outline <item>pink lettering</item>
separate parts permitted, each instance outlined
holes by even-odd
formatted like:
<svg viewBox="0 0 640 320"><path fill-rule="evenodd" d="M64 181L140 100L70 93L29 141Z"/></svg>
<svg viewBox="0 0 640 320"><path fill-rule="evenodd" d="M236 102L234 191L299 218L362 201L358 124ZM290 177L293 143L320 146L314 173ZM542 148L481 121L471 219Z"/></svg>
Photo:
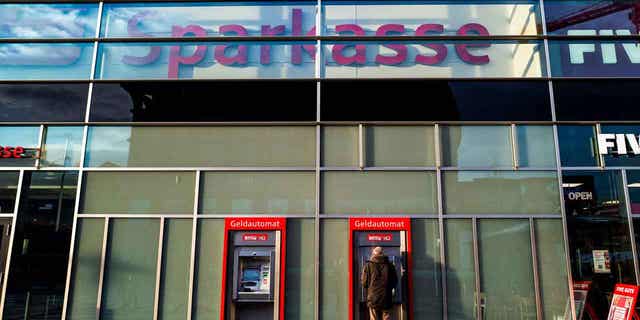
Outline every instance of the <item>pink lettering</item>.
<svg viewBox="0 0 640 320"><path fill-rule="evenodd" d="M292 55L291 62L296 65L301 64L303 59L302 54L303 49L310 56L312 60L315 60L316 49L316 45L305 45L294 44L292 47ZM303 35L302 24L302 9L292 9L292 35L297 36ZM316 33L316 28L314 27L305 35L310 36L314 36Z"/></svg>
<svg viewBox="0 0 640 320"><path fill-rule="evenodd" d="M332 49L332 54L333 60L337 63L341 65L362 64L366 64L366 47L364 44L354 45L341 45L335 44ZM365 32L363 28L355 24L344 24L336 26L336 33L341 34L339 33L349 32L357 36L364 36ZM350 56L345 56L343 51L348 47L355 47L356 54Z"/></svg>
<svg viewBox="0 0 640 320"><path fill-rule="evenodd" d="M465 62L472 64L479 65L488 64L490 61L490 57L487 55L481 55L479 56L471 54L468 50L468 48L487 48L491 46L491 44L486 43L484 44L456 44L455 46L456 52L460 59ZM483 25L475 23L464 24L458 31L457 34L460 35L464 35L475 34L484 36L489 34L488 30Z"/></svg>
<svg viewBox="0 0 640 320"><path fill-rule="evenodd" d="M380 64L387 65L397 65L403 63L406 59L408 50L406 45L395 44L391 44L382 46L393 50L398 53L394 56L386 56L378 54L376 56L375 61ZM386 24L381 26L380 26L376 32L376 36L384 36L391 32L400 33L404 33L405 29L404 25L398 24Z"/></svg>
<svg viewBox="0 0 640 320"><path fill-rule="evenodd" d="M147 55L141 57L137 56L126 55L122 58L122 62L126 64L133 65L145 65L153 62L157 60L161 54L162 48L159 46L151 46ZM134 16L129 19L127 26L127 31L130 36L137 37L151 37L151 35L143 32L138 29L138 25L143 18L151 14L151 11L144 11L134 15Z"/></svg>
<svg viewBox="0 0 640 320"><path fill-rule="evenodd" d="M285 33L285 25L279 25L273 28L269 25L262 25L261 30L261 35L265 36L269 36L280 35ZM271 64L271 45L261 45L260 62L262 64Z"/></svg>
<svg viewBox="0 0 640 320"><path fill-rule="evenodd" d="M448 55L448 51L447 47L443 44L424 44L423 46L434 50L436 54L432 56L418 54L415 58L415 62L419 64L428 65L436 65L442 63ZM423 24L416 29L415 36L421 36L426 35L431 32L436 33L444 33L444 26L441 24Z"/></svg>
<svg viewBox="0 0 640 320"><path fill-rule="evenodd" d="M190 56L181 56L181 45L175 45L170 48L170 52L168 70L168 78L178 78L180 65L194 65L201 61L205 57L207 50L207 45L197 45L194 53ZM197 25L190 25L186 27L173 26L172 31L172 37L182 37L187 34L192 34L199 37L206 36L207 33L205 29Z"/></svg>
<svg viewBox="0 0 640 320"><path fill-rule="evenodd" d="M223 65L245 65L248 60L247 45L220 45L215 47L215 59ZM239 36L247 36L247 30L243 26L239 25L224 25L219 28L219 34L234 33ZM230 57L226 56L226 50L233 47L237 47L237 51L236 55Z"/></svg>

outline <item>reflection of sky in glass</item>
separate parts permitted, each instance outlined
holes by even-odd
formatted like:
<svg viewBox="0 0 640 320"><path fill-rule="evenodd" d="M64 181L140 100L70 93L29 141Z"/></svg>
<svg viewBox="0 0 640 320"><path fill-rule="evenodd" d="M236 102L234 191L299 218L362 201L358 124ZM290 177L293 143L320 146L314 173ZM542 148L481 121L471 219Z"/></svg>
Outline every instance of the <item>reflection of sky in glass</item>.
<svg viewBox="0 0 640 320"><path fill-rule="evenodd" d="M97 18L98 4L4 4L0 6L0 38L70 38L93 37L95 34L95 29Z"/></svg>
<svg viewBox="0 0 640 320"><path fill-rule="evenodd" d="M48 166L79 166L82 140L83 128L78 126L79 127L48 127L45 142L45 150L43 162L43 165Z"/></svg>
<svg viewBox="0 0 640 320"><path fill-rule="evenodd" d="M131 127L93 127L89 129L85 165L90 167L111 166L127 166L129 154L131 131Z"/></svg>
<svg viewBox="0 0 640 320"><path fill-rule="evenodd" d="M84 79L88 79L90 74L93 43L73 43L47 44L22 43L18 44L0 44L0 79L15 80Z"/></svg>
<svg viewBox="0 0 640 320"><path fill-rule="evenodd" d="M36 148L38 144L40 128L37 126L22 126L18 127L13 126L9 127L0 127L0 145L5 146L20 146L28 148Z"/></svg>

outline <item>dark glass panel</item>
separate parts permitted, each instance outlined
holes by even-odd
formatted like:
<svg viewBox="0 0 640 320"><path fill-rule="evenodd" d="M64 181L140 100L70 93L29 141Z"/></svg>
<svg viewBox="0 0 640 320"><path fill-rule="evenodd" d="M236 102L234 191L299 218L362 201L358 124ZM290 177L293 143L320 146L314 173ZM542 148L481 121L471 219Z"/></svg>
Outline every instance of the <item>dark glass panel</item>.
<svg viewBox="0 0 640 320"><path fill-rule="evenodd" d="M260 82L176 82L150 83L128 82L113 84L102 83L94 85L91 114L91 121L157 122L186 121L316 121L316 82Z"/></svg>
<svg viewBox="0 0 640 320"><path fill-rule="evenodd" d="M594 315L601 319L605 319L608 313L612 291L616 283L635 283L633 260L629 230L629 226L625 208L622 178L619 171L564 171L563 176L563 187L567 220L572 275L574 281L588 281L592 283L586 301Z"/></svg>
<svg viewBox="0 0 640 320"><path fill-rule="evenodd" d="M560 157L562 166L594 166L598 165L595 126L586 126L582 125L568 126L558 126L558 132L560 152Z"/></svg>
<svg viewBox="0 0 640 320"><path fill-rule="evenodd" d="M88 84L65 84L61 83L41 84L31 83L33 84L0 84L0 121L28 122L83 121L88 93Z"/></svg>
<svg viewBox="0 0 640 320"><path fill-rule="evenodd" d="M553 82L556 107L556 112L557 120L562 121L617 121L640 120L640 108L638 108L638 101L640 101L640 80L619 80L606 80L574 81L561 81L557 80Z"/></svg>
<svg viewBox="0 0 640 320"><path fill-rule="evenodd" d="M550 40L548 44L551 67L551 77L569 77L573 78L582 77L624 77L637 78L640 71L640 48L637 40L600 40L583 39L579 40ZM632 35L628 33L625 35Z"/></svg>
<svg viewBox="0 0 640 320"><path fill-rule="evenodd" d="M77 172L57 172L37 171L39 172L25 172L16 227L9 278L7 288L4 315L5 319L61 319L62 307L68 264L68 259L78 176Z"/></svg>
<svg viewBox="0 0 640 320"><path fill-rule="evenodd" d="M637 33L634 18L640 1L635 0L548 0L544 3L547 28L548 34L556 34L565 35L578 30L606 30L613 31L626 30Z"/></svg>
<svg viewBox="0 0 640 320"><path fill-rule="evenodd" d="M321 119L325 121L486 121L540 121L551 120L548 86L545 82L529 81L413 81L347 81L323 82L321 91L322 111Z"/></svg>

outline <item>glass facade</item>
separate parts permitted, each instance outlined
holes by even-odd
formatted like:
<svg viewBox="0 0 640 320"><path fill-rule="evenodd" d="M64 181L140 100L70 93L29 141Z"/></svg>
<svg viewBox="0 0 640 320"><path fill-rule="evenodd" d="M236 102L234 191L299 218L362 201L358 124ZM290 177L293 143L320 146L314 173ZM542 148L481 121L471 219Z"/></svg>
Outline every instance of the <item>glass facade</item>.
<svg viewBox="0 0 640 320"><path fill-rule="evenodd" d="M640 114L636 110L640 73L640 53L637 34L640 0L343 1L102 1L77 3L0 3L0 208L0 319L263 319L265 314L244 315L235 286L245 286L251 273L234 274L241 244L276 235L270 284L280 294L269 303L281 303L270 319L363 320L356 283L360 231L374 238L401 234L404 319L601 319L607 316L615 284L640 284ZM242 238L232 219L256 220L286 218L283 229L261 229ZM409 222L400 231L387 228L353 229L356 220ZM591 291L583 301L576 294L575 283L588 283Z"/></svg>

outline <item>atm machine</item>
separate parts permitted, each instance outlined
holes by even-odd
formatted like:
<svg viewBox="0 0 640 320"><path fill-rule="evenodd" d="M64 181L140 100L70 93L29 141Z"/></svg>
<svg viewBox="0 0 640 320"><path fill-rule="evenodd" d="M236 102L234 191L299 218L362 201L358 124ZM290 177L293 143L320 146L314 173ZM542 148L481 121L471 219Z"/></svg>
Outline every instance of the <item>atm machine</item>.
<svg viewBox="0 0 640 320"><path fill-rule="evenodd" d="M366 290L361 283L362 274L365 265L370 258L373 249L378 246L382 247L386 256L394 266L398 281L393 293L393 319L402 320L411 320L409 305L411 291L409 287L410 273L409 259L410 259L409 230L390 230L382 228L375 228L367 229L366 223L364 229L356 230L351 230L352 250L351 249L352 259L351 268L353 268L352 273L352 308L350 320L369 320L368 308L366 304L367 296ZM365 219L375 221L377 219ZM408 223L403 224L408 227Z"/></svg>
<svg viewBox="0 0 640 320"><path fill-rule="evenodd" d="M282 251L283 239L281 230L255 230L227 230L226 271L222 273L226 279L224 279L223 302L221 319L232 320L274 320L283 319L281 306L283 306L284 268Z"/></svg>

